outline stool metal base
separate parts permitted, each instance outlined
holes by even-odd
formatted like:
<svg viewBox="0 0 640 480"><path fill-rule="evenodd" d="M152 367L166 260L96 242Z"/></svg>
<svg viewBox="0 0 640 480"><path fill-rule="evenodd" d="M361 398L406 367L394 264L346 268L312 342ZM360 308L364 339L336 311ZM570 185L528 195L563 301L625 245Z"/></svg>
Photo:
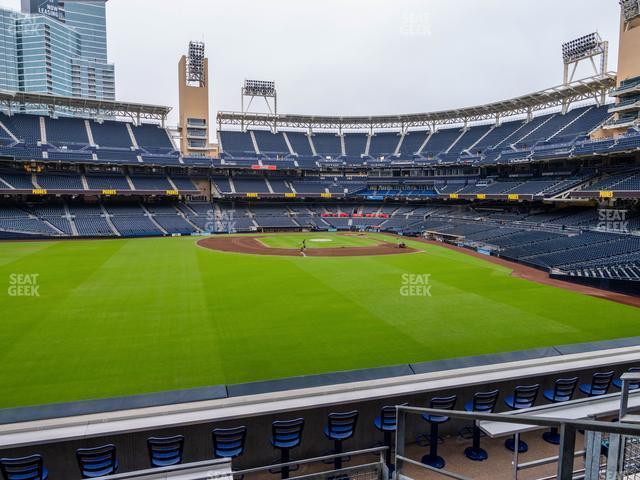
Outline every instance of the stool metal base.
<svg viewBox="0 0 640 480"><path fill-rule="evenodd" d="M560 443L560 436L558 432L557 428L552 428L550 431L544 432L542 436L543 440L550 444L559 445Z"/></svg>
<svg viewBox="0 0 640 480"><path fill-rule="evenodd" d="M473 461L484 461L488 459L488 453L483 448L475 449L472 447L467 447L464 452L466 457Z"/></svg>
<svg viewBox="0 0 640 480"><path fill-rule="evenodd" d="M524 453L528 451L528 446L526 442L520 440L518 443L518 453ZM515 440L514 438L510 438L505 441L505 447L509 450L513 452L515 447Z"/></svg>
<svg viewBox="0 0 640 480"><path fill-rule="evenodd" d="M442 469L445 465L445 461L442 457L438 456L432 456L428 454L422 457L421 461L423 464L428 465L434 468L438 469Z"/></svg>

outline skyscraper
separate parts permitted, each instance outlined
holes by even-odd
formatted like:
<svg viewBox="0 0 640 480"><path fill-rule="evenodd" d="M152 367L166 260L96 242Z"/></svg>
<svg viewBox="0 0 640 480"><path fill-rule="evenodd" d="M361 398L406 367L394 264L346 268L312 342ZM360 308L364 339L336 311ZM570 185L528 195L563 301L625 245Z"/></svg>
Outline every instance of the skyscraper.
<svg viewBox="0 0 640 480"><path fill-rule="evenodd" d="M115 79L114 64L108 64L106 34L106 0L22 0L22 12L0 9L0 71L7 75L0 75L0 89L33 93L40 93L96 99L115 100Z"/></svg>

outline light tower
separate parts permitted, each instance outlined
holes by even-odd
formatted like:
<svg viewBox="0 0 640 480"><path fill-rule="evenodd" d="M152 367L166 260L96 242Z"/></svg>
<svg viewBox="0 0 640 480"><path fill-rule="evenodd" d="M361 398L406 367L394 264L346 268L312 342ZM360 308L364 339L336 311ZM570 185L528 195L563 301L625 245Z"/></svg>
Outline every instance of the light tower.
<svg viewBox="0 0 640 480"><path fill-rule="evenodd" d="M181 57L179 64L179 117L180 147L182 155L199 156L217 156L217 145L210 144L209 88L208 75L208 60L205 55L205 44L201 42L189 42L188 54Z"/></svg>
<svg viewBox="0 0 640 480"><path fill-rule="evenodd" d="M576 71L580 63L589 60L594 70L594 76L604 75L607 73L608 63L608 42L602 40L597 31L563 44L562 49L564 68L564 81L565 85L571 83L574 79ZM599 66L595 59L599 57Z"/></svg>
<svg viewBox="0 0 640 480"><path fill-rule="evenodd" d="M255 98L262 98L264 101L268 111L274 117L274 124L272 128L275 130L276 126L275 121L277 118L277 92L275 82L271 81L253 80L245 80L243 87L241 89L241 110L243 114L243 119L241 127L244 131L244 114L249 112ZM249 98L249 100L245 107L245 98Z"/></svg>

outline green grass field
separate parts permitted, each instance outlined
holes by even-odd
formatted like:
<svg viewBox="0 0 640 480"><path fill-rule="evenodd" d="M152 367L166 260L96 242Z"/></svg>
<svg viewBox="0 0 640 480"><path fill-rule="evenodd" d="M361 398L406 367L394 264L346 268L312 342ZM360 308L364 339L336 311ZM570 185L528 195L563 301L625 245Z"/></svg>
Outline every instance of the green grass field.
<svg viewBox="0 0 640 480"><path fill-rule="evenodd" d="M0 244L0 278L5 287L0 294L0 360L1 408L98 398L389 365L640 335L640 312L635 308L513 278L508 269L445 248L408 242L425 253L368 257L328 258L277 257L219 253L198 247L193 237L91 241L61 241ZM403 296L400 292L407 274L430 274L431 296ZM19 274L37 274L38 296L9 296ZM277 238L278 245L298 242L299 236Z"/></svg>
<svg viewBox="0 0 640 480"><path fill-rule="evenodd" d="M285 235L277 234L265 236L261 236L260 242L271 248L279 248L298 249L302 246L302 241L306 239L306 245L308 249L323 248L362 247L373 246L377 245L382 240L365 236L337 235L329 233L307 233L305 234L289 234Z"/></svg>

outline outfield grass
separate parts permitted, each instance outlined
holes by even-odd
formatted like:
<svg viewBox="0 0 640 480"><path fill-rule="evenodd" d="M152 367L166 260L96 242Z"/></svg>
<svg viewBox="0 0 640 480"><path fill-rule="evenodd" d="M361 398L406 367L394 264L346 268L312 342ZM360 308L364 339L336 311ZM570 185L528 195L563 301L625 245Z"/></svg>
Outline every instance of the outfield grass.
<svg viewBox="0 0 640 480"><path fill-rule="evenodd" d="M235 383L414 362L640 335L640 314L638 309L510 277L509 269L444 248L408 242L425 253L368 257L318 258L253 256L215 252L198 247L192 237L93 241L62 241L0 244L0 279L5 286L0 293L0 361L1 407L7 407L117 396L225 383ZM38 274L39 297L10 297L8 288L14 274ZM430 274L431 297L400 295L404 274Z"/></svg>
<svg viewBox="0 0 640 480"><path fill-rule="evenodd" d="M362 247L374 246L380 243L380 238L373 238L366 236L324 233L306 233L302 234L289 234L285 235L277 234L260 237L259 241L271 248L276 248L297 249L301 248L303 240L306 240L306 245L308 249L323 248Z"/></svg>

